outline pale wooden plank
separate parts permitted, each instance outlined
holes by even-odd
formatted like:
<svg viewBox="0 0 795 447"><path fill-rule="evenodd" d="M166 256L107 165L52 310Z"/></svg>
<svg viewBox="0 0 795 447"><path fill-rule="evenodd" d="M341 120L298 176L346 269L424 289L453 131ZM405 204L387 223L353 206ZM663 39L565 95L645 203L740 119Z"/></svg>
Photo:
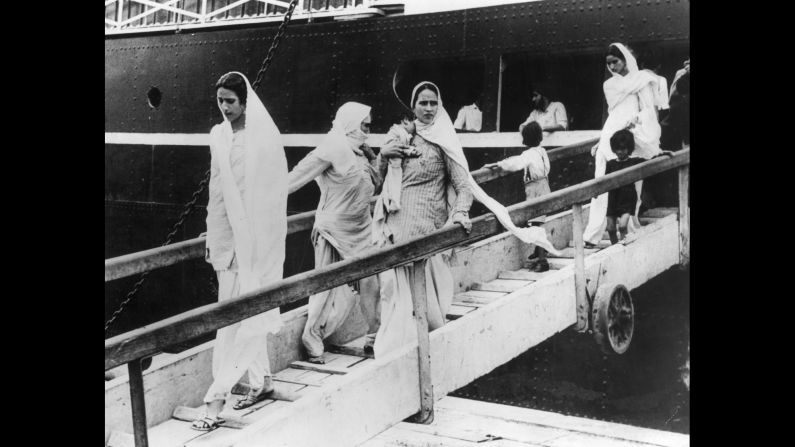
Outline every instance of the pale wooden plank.
<svg viewBox="0 0 795 447"><path fill-rule="evenodd" d="M489 429L473 428L466 424L448 421L443 409L438 414L442 419L435 419L433 423L428 425L424 425L401 422L388 430L399 429L434 435L435 437L455 439L476 443L492 441L499 437L490 434L491 430Z"/></svg>
<svg viewBox="0 0 795 447"><path fill-rule="evenodd" d="M362 357L358 356L345 354L341 353L328 353L328 356L336 356L330 360L327 356L326 359L326 365L343 368L347 368L361 361ZM323 355L326 356L326 354Z"/></svg>
<svg viewBox="0 0 795 447"><path fill-rule="evenodd" d="M530 271L526 269L520 269L513 271L503 271L498 274L498 279L506 279L527 280L531 280L536 281L542 279L549 273L545 272L536 272Z"/></svg>
<svg viewBox="0 0 795 447"><path fill-rule="evenodd" d="M507 292L491 291L474 290L470 290L460 294L460 295L480 299L493 300L507 295Z"/></svg>
<svg viewBox="0 0 795 447"><path fill-rule="evenodd" d="M297 398L292 391L298 387L305 386L305 384L298 385L293 383L275 382L274 385L274 391L269 394L269 398L273 400L280 400L293 401ZM233 387L232 394L243 395L247 394L251 389L250 385L246 383L238 383ZM237 399L228 399L231 401Z"/></svg>
<svg viewBox="0 0 795 447"><path fill-rule="evenodd" d="M574 432L609 438L619 438L627 441L672 447L682 445L683 442L689 442L689 436L677 433L632 426L548 412L526 408L509 406L447 396L437 404L440 414L456 414L451 412L487 417L510 422L536 425L569 432Z"/></svg>
<svg viewBox="0 0 795 447"><path fill-rule="evenodd" d="M568 258L548 258L548 262L551 269L562 269L569 266L574 264L574 259Z"/></svg>
<svg viewBox="0 0 795 447"><path fill-rule="evenodd" d="M372 353L365 353L363 346L357 346L335 345L330 345L325 348L326 352L336 353L348 355L363 358L374 358Z"/></svg>
<svg viewBox="0 0 795 447"><path fill-rule="evenodd" d="M201 436L206 433L195 430L191 428L191 423L174 419L170 419L152 428L148 431L149 439L149 447L168 447L181 446L188 442Z"/></svg>
<svg viewBox="0 0 795 447"><path fill-rule="evenodd" d="M191 422L204 416L205 413L203 408L192 408L180 406L174 410L173 418L180 421ZM243 419L233 415L226 411L223 411L221 417L225 420L219 426L230 428L240 429L250 424L251 423L243 420Z"/></svg>
<svg viewBox="0 0 795 447"><path fill-rule="evenodd" d="M106 442L106 447L135 447L134 442L134 437L132 434L116 430L110 431L110 435Z"/></svg>
<svg viewBox="0 0 795 447"><path fill-rule="evenodd" d="M649 209L640 215L640 217L651 217L660 218L665 217L669 215L678 213L678 208L674 207L658 207L656 208Z"/></svg>
<svg viewBox="0 0 795 447"><path fill-rule="evenodd" d="M459 304L480 306L487 305L491 303L500 297L492 297L484 298L473 294L467 293L463 293L454 296L453 303ZM500 296L504 296L506 294L500 294Z"/></svg>
<svg viewBox="0 0 795 447"><path fill-rule="evenodd" d="M605 235L603 235L603 239L599 241L596 245L596 249L599 250L607 248L611 246L612 244L609 239L609 236L607 236L605 231ZM568 246L573 248L574 244L573 240L569 242Z"/></svg>
<svg viewBox="0 0 795 447"><path fill-rule="evenodd" d="M506 279L496 279L491 281L483 283L477 283L473 285L472 290L484 291L501 292L511 293L531 283L529 281Z"/></svg>
<svg viewBox="0 0 795 447"><path fill-rule="evenodd" d="M339 367L331 366L327 364L322 365L301 361L296 361L291 364L291 368L308 370L326 373L333 374L343 375L348 373L348 369Z"/></svg>
<svg viewBox="0 0 795 447"><path fill-rule="evenodd" d="M574 247L567 247L560 250L562 252L558 255L550 254L549 253L548 258L574 258L576 253ZM600 251L596 248L591 249L587 248L584 248L584 252L586 256Z"/></svg>
<svg viewBox="0 0 795 447"><path fill-rule="evenodd" d="M688 266L690 262L690 218L689 195L689 165L680 168L678 172L678 190L679 206L678 210L679 226L680 264L683 266Z"/></svg>
<svg viewBox="0 0 795 447"><path fill-rule="evenodd" d="M424 424L432 420L434 398L431 377L431 366L429 332L427 316L428 310L425 268L427 260L422 260L414 263L411 278L411 288L413 315L417 337L418 373L418 381L420 393L420 411L413 417L413 421Z"/></svg>
<svg viewBox="0 0 795 447"><path fill-rule="evenodd" d="M468 305L461 304L457 304L453 303L450 307L446 315L448 319L452 320L457 319L477 309L477 307Z"/></svg>
<svg viewBox="0 0 795 447"><path fill-rule="evenodd" d="M405 426L400 425L393 427L378 435L360 447L379 447L384 446L395 447L399 446L404 447L476 447L481 445L475 442L439 436L429 433L413 430ZM486 444L491 446L492 444Z"/></svg>
<svg viewBox="0 0 795 447"><path fill-rule="evenodd" d="M183 447L206 447L213 446L218 447L228 445L226 440L233 439L233 436L242 430L223 427L206 433L185 443Z"/></svg>

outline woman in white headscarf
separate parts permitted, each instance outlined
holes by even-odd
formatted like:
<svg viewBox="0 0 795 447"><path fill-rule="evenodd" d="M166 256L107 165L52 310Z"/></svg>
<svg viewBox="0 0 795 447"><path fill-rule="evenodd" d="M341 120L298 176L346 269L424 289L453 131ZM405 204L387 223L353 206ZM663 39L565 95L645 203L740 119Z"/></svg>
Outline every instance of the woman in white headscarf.
<svg viewBox="0 0 795 447"><path fill-rule="evenodd" d="M434 83L423 81L413 88L410 104L415 116L416 134L412 142L420 157L403 157L400 209L385 209L383 192L376 203L373 225L373 237L376 245L395 244L429 233L446 225L460 224L468 233L472 228L468 213L473 197L488 207L504 227L526 243L537 244L554 253L560 254L548 240L542 227L518 228L513 224L507 210L483 191L471 176L466 158L452 122L442 104L440 91ZM375 357L416 340L416 330L412 322L411 275L413 267L409 266L386 271L379 275L381 286L381 320L375 343ZM429 330L443 326L452 301L454 286L452 275L440 253L429 258L425 268ZM388 169L388 162L382 158L380 165L382 172Z"/></svg>
<svg viewBox="0 0 795 447"><path fill-rule="evenodd" d="M356 102L347 102L338 109L332 128L322 143L305 157L289 174L289 194L315 179L320 189L321 193L311 236L315 251L315 268L319 268L362 253L373 248L370 242L371 228L370 200L381 184L381 177L370 161L375 158L365 141L370 130L370 107ZM358 300L364 315L374 330L376 316L375 311L378 289L377 276L357 280L352 286L344 285L309 297L308 318L302 338L311 363L324 363L323 355L324 349L323 340L335 332L345 320Z"/></svg>
<svg viewBox="0 0 795 447"><path fill-rule="evenodd" d="M207 259L217 272L219 284L219 301L225 301L282 279L286 237L287 165L279 130L243 74L230 71L216 82L216 97L225 121L213 127L210 133L211 173L207 211ZM274 389L267 352L267 334L277 332L283 324L277 308L218 330L213 353L213 382L205 396L206 412L204 417L193 422L192 428L202 431L214 430L222 420L219 415L233 386L248 370L251 392L237 403L242 408L260 400Z"/></svg>
<svg viewBox="0 0 795 447"><path fill-rule="evenodd" d="M657 78L646 71L638 70L636 59L622 43L614 43L609 46L606 57L607 69L613 75L602 84L609 114L603 126L599 141L591 151L595 159L595 178L605 175L606 162L617 157L610 148L610 138L616 131L627 128L632 132L635 142L635 149L632 156L650 159L661 153L660 144L661 129L657 117L655 106L662 104L656 97ZM595 246L601 240L606 224L606 217L608 194L605 193L591 200L588 223L583 236L587 247ZM642 180L636 183L637 195L641 197ZM636 206L634 224L638 226L637 215L640 205L640 198Z"/></svg>

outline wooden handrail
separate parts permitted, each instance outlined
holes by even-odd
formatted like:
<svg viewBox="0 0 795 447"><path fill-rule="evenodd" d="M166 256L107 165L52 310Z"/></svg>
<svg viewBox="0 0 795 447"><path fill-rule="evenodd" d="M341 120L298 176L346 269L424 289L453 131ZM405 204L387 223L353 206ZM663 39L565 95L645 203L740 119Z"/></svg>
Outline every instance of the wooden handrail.
<svg viewBox="0 0 795 447"><path fill-rule="evenodd" d="M172 265L187 260L198 259L204 256L205 246L205 237L198 237L177 243L111 258L105 260L105 282ZM548 154L550 162L588 152L590 148L598 139L589 139L579 143L550 150ZM311 229L314 223L315 211L308 211L287 217L288 234ZM512 174L499 171L486 169L477 169L471 173L478 183L483 183Z"/></svg>
<svg viewBox="0 0 795 447"><path fill-rule="evenodd" d="M439 253L455 246L501 233L504 229L490 212L472 220L472 231L467 235L460 226L450 226L387 248L374 251L317 269L295 275L227 301L209 304L132 331L105 340L105 370L144 357L158 353L165 347L199 336L316 293ZM571 206L616 188L668 170L690 164L690 150L686 149L672 156L650 160L630 168L559 190L538 198L518 203L508 207L512 221L521 225L531 218Z"/></svg>

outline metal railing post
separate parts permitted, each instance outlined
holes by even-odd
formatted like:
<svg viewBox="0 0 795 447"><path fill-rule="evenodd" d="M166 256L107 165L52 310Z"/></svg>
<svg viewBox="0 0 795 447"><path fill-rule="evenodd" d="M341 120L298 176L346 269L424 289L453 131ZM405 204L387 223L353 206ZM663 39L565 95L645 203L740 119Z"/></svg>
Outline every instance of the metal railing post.
<svg viewBox="0 0 795 447"><path fill-rule="evenodd" d="M412 286L412 299L418 338L418 362L420 397L420 412L413 417L413 422L429 424L433 421L433 390L431 378L430 359L430 348L427 315L427 300L425 267L427 263L427 258L414 263L412 269L413 273L411 282Z"/></svg>
<svg viewBox="0 0 795 447"><path fill-rule="evenodd" d="M117 30L121 29L121 23L123 19L124 0L118 0L117 4L117 8L116 21L117 22L116 27Z"/></svg>
<svg viewBox="0 0 795 447"><path fill-rule="evenodd" d="M689 266L690 258L689 212L689 164L679 168L678 173L679 212L679 237L680 259L680 264L683 268Z"/></svg>
<svg viewBox="0 0 795 447"><path fill-rule="evenodd" d="M128 368L130 392L131 408L133 421L134 437L136 447L148 447L148 439L145 401L141 359L139 358L128 363Z"/></svg>
<svg viewBox="0 0 795 447"><path fill-rule="evenodd" d="M576 330L580 332L585 332L588 328L588 318L589 308L586 291L586 283L584 263L584 246L583 233L584 229L582 211L582 204L577 203L572 206L573 228L573 239L575 252L574 263L574 277L577 315Z"/></svg>

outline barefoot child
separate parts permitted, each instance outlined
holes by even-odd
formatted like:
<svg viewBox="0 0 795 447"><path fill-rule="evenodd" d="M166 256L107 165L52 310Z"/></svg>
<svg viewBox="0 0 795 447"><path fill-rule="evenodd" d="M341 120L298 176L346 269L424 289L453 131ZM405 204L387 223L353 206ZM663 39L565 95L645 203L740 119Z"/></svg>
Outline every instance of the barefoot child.
<svg viewBox="0 0 795 447"><path fill-rule="evenodd" d="M533 121L522 128L521 134L523 138L522 143L529 148L517 156L513 156L496 163L484 164L485 168L512 172L524 170L524 187L527 200L551 193L547 177L550 170L550 162L545 149L540 146L542 139L542 130L538 122ZM537 246L526 267L536 272L543 272L549 270L549 266L546 256L546 250ZM538 216L528 221L528 225L541 226L545 221L545 216Z"/></svg>
<svg viewBox="0 0 795 447"><path fill-rule="evenodd" d="M606 227L612 244L616 244L619 240L617 229L621 234L621 239L626 238L629 220L635 214L637 203L637 191L634 183L609 191L606 219ZM646 161L646 159L630 157L635 145L633 134L628 129L623 129L614 133L610 140L611 149L618 158L607 161L605 175Z"/></svg>

